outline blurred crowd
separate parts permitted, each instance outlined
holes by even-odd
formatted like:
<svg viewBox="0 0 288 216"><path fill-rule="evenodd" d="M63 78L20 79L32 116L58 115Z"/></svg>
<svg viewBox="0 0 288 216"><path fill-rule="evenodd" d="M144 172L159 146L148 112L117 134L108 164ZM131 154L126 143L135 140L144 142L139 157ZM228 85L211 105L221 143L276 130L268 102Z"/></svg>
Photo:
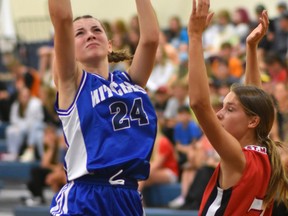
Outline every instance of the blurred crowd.
<svg viewBox="0 0 288 216"><path fill-rule="evenodd" d="M219 161L219 157L209 143L198 124L189 107L187 74L188 50L188 37L186 29L178 16L171 16L167 28L162 29L154 67L146 88L157 113L158 119L158 132L151 161L151 171L150 178L144 182L140 182L139 190L143 190L148 186L155 184L165 184L181 182L181 195L169 203L170 208L198 209L200 204L204 189L215 167ZM5 137L8 153L0 155L0 160L28 162L33 161L40 161L41 167L32 171L32 180L27 185L34 198L38 198L39 203L46 203L43 194L43 188L48 185L56 192L65 182L65 176L62 166L66 148L60 122L54 108L56 93L55 87L52 81L53 41L53 36L50 43L39 48L37 52L39 63L37 69L25 64L25 53L16 48L13 53L4 54L2 60L8 72L0 74L0 124L5 127ZM224 9L217 12L214 16L213 21L206 29L203 37L204 55L209 73L211 97L211 102L216 111L221 109L223 97L228 93L231 85L235 83L242 83L245 73L245 53L246 37L258 22L258 17L266 7L260 4L254 8L256 20L251 19L246 7L240 7L230 11ZM277 118L270 136L275 140L287 143L288 139L288 14L286 1L279 1L276 5L278 14L270 20L269 29L266 36L259 45L258 54L259 65L263 87L274 99ZM128 22L118 19L112 22L102 21L112 41L114 50L126 50L134 54L139 38L139 25L137 16L133 16ZM127 70L130 62L118 62L110 65L110 71L117 70ZM281 149L284 164L288 170L288 149ZM35 205L35 200L28 199L24 200L27 205Z"/></svg>

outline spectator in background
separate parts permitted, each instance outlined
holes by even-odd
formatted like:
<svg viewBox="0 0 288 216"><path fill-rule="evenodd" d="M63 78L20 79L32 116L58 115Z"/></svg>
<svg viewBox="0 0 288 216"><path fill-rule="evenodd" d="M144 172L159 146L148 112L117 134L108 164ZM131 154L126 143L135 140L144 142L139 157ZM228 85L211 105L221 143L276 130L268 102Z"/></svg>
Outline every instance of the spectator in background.
<svg viewBox="0 0 288 216"><path fill-rule="evenodd" d="M9 61L7 65L7 69L12 73L17 91L18 91L24 87L28 88L30 91L32 96L36 96L37 97L39 96L41 81L38 71L35 69L27 66L23 64L18 60L14 58Z"/></svg>
<svg viewBox="0 0 288 216"><path fill-rule="evenodd" d="M126 23L123 19L118 19L114 20L111 24L111 28L112 39L113 41L113 38L115 34L119 34L126 39L128 31L128 29Z"/></svg>
<svg viewBox="0 0 288 216"><path fill-rule="evenodd" d="M264 60L267 71L271 79L271 81L273 84L281 82L286 83L287 83L287 78L288 74L287 66L286 62L282 59L279 53L271 52L266 54ZM288 38L287 36L286 40Z"/></svg>
<svg viewBox="0 0 288 216"><path fill-rule="evenodd" d="M232 12L232 23L234 24L236 32L239 35L240 39L240 47L245 47L246 39L246 38L250 32L250 28L251 22L247 9L243 7L240 7L238 8Z"/></svg>
<svg viewBox="0 0 288 216"><path fill-rule="evenodd" d="M237 62L231 62L235 60L223 58L222 56L216 56L218 57L211 58L211 79L214 85L219 88L220 87L226 85L230 86L234 83L240 82L240 77L239 78L234 75L232 71L230 71L230 67L231 68L237 67L236 63L235 65L232 65ZM241 65L238 65L239 69L238 67L238 71L234 70L235 74L240 72L241 73ZM238 73L237 75L240 76ZM239 64L239 62L237 63L238 64ZM230 66L229 64L230 62Z"/></svg>
<svg viewBox="0 0 288 216"><path fill-rule="evenodd" d="M128 23L128 29L135 29L139 30L139 22L138 15L136 14L134 15L130 18L130 19Z"/></svg>
<svg viewBox="0 0 288 216"><path fill-rule="evenodd" d="M194 181L195 175L197 173L197 169L202 166L203 162L203 151L201 150L199 145L197 143L199 142L195 142L194 144L189 146L186 150L185 153L187 156L187 160L183 166L181 168L181 176L180 180L181 186L181 194L177 197L168 203L169 208L178 208L183 205L184 205L186 196L187 196L189 188L193 181Z"/></svg>
<svg viewBox="0 0 288 216"><path fill-rule="evenodd" d="M276 31L280 29L279 22L279 18L280 20L281 16L287 12L287 4L286 0L278 0L276 4L276 10L277 14L276 15L273 19L271 23L273 29Z"/></svg>
<svg viewBox="0 0 288 216"><path fill-rule="evenodd" d="M179 209L199 210L203 195L206 187L215 169L220 161L220 157L219 156L215 150L211 145L208 140L206 136L203 136L199 142L200 146L200 150L204 154L202 159L202 163L199 163L195 165L196 167L196 171L195 176L191 184L189 185L188 192L185 198L185 203Z"/></svg>
<svg viewBox="0 0 288 216"><path fill-rule="evenodd" d="M183 170L181 177L181 195L173 200L169 203L169 207L172 208L184 209L197 210L199 209L203 194L207 184L215 169L220 160L219 156L210 143L204 134L189 150L188 154L188 158L189 166Z"/></svg>
<svg viewBox="0 0 288 216"><path fill-rule="evenodd" d="M157 114L158 122L161 126L160 128L162 128L163 127L165 123L164 116L164 111L166 108L168 100L170 96L169 88L165 86L160 86L153 95L151 95L152 102L155 110Z"/></svg>
<svg viewBox="0 0 288 216"><path fill-rule="evenodd" d="M103 24L105 30L106 30L108 38L112 38L111 39L113 45L113 49L114 51L125 50L129 50L128 41L128 31L127 27L125 23L122 19L116 19L112 24L108 21L104 21ZM128 67L130 63L131 62L128 61L124 62L110 62L109 67L109 71L111 72L115 70L125 71Z"/></svg>
<svg viewBox="0 0 288 216"><path fill-rule="evenodd" d="M13 78L10 72L6 73L1 73L0 76L0 125L5 127L9 122L9 121L11 106L13 102L17 97L17 92L16 88L14 84Z"/></svg>
<svg viewBox="0 0 288 216"><path fill-rule="evenodd" d="M164 111L163 115L164 119L163 126L163 132L170 140L174 145L174 128L176 124L176 119L178 111L178 108L184 105L189 105L188 94L188 85L186 81L184 80L176 80L172 83L171 88L171 95L168 100L167 105Z"/></svg>
<svg viewBox="0 0 288 216"><path fill-rule="evenodd" d="M41 158L43 151L43 143L44 115L43 110L42 103L40 99L34 96L32 96L30 91L27 87L22 87L19 91L18 98L12 105L10 116L10 123L6 130L7 148L10 155L10 160L16 160L20 151L21 146L26 142L27 146L26 150L20 158L20 161L25 162L34 160L35 152L37 149Z"/></svg>
<svg viewBox="0 0 288 216"><path fill-rule="evenodd" d="M168 28L163 29L163 31L162 31L165 36L167 42L176 50L177 54L177 56L173 56L173 62L174 62L178 65L177 75L180 79L186 75L187 71L186 67L187 63L188 55L187 53L188 49L188 41L187 28L182 25L180 17L175 15L170 18ZM170 54L174 52L166 52ZM172 51L172 49L169 50Z"/></svg>
<svg viewBox="0 0 288 216"><path fill-rule="evenodd" d="M287 61L288 51L288 44L287 40L288 36L288 11L286 11L282 13L279 18L274 21L275 29L274 35L272 41L272 50L279 55L279 56L283 61Z"/></svg>
<svg viewBox="0 0 288 216"><path fill-rule="evenodd" d="M265 34L259 43L257 51L257 53L259 65L260 66L264 64L264 56L271 50L272 46L272 41L274 37L275 28L272 19L269 19L269 24L267 33ZM259 18L260 20L263 11L267 9L266 8L265 5L261 4L257 4L254 10L256 18L251 22L251 30L257 27L259 23Z"/></svg>
<svg viewBox="0 0 288 216"><path fill-rule="evenodd" d="M46 85L53 86L52 75L51 71L52 67L52 64L54 56L54 33L55 32L51 31L50 39L47 44L44 45L39 48L38 48L37 52L39 60L38 65L39 76L42 83L43 83Z"/></svg>
<svg viewBox="0 0 288 216"><path fill-rule="evenodd" d="M239 35L237 35L237 33L236 29L231 20L231 16L229 11L224 9L219 11L218 11L215 18L214 23L212 23L208 26L203 35L203 43L205 54L205 58L216 55L219 51L221 46L224 42L229 42L233 46L235 46L239 44L240 40Z"/></svg>
<svg viewBox="0 0 288 216"><path fill-rule="evenodd" d="M185 105L178 107L177 119L176 126L175 124L174 131L174 139L176 146L175 146L178 153L178 163L180 167L184 166L187 161L187 155L192 146L195 145L195 142L200 139L201 135L202 137L202 132L200 128L195 121L192 120L191 110L189 106Z"/></svg>
<svg viewBox="0 0 288 216"><path fill-rule="evenodd" d="M287 11L287 1L285 0L278 0L276 6L276 8L279 14L283 14L282 13Z"/></svg>
<svg viewBox="0 0 288 216"><path fill-rule="evenodd" d="M161 86L171 86L174 80L176 80L177 66L169 59L165 49L162 45L159 45L157 49L155 63L151 74L149 78L146 86L149 91L153 93Z"/></svg>
<svg viewBox="0 0 288 216"><path fill-rule="evenodd" d="M177 75L178 79L183 79L187 80L188 73L188 44L184 43L181 43L179 46L178 50L179 66L178 74Z"/></svg>
<svg viewBox="0 0 288 216"><path fill-rule="evenodd" d="M116 19L116 20L112 22L111 27L111 34L112 38L113 50L121 50L126 48L127 41L128 37L128 28L124 20L120 19Z"/></svg>
<svg viewBox="0 0 288 216"><path fill-rule="evenodd" d="M44 120L45 124L50 124L59 129L61 128L61 123L59 118L57 114L55 109L55 105L56 89L53 87L46 85L42 85L41 88L40 94L40 98L42 102L43 106Z"/></svg>
<svg viewBox="0 0 288 216"><path fill-rule="evenodd" d="M169 203L169 208L188 209L198 210L199 209L203 194L207 184L215 169L215 168L219 162L219 156L215 150L210 143L204 133L200 139L196 141L195 145L190 147L187 156L188 162L182 171L181 178L181 195L177 197ZM217 97L214 91L212 86L210 89L211 103L215 112L217 112L222 108L222 103Z"/></svg>
<svg viewBox="0 0 288 216"><path fill-rule="evenodd" d="M163 31L167 38L167 41L174 46L177 50L182 42L188 44L188 40L187 29L184 27L183 27L179 16L175 15L170 18L168 28L164 29Z"/></svg>
<svg viewBox="0 0 288 216"><path fill-rule="evenodd" d="M140 32L139 19L137 13L136 15L132 16L130 20L129 19L128 28L128 37L127 41L130 53L133 55L134 54L138 44L140 36Z"/></svg>
<svg viewBox="0 0 288 216"><path fill-rule="evenodd" d="M36 167L31 170L31 175L30 180L27 184L27 188L28 188L32 196L23 198L24 204L28 206L33 206L47 203L44 195L44 190L47 185L45 181L47 175L55 169L59 163L59 156L60 150L58 137L57 133L57 129L52 125L48 125L45 127L43 140L44 146L44 150L43 154L41 158L41 162L40 167Z"/></svg>
<svg viewBox="0 0 288 216"><path fill-rule="evenodd" d="M288 143L288 96L287 85L284 83L281 82L274 84L273 89L273 94L272 94L275 100L276 106L277 123L278 133L280 140Z"/></svg>
<svg viewBox="0 0 288 216"><path fill-rule="evenodd" d="M139 42L140 36L140 30L136 28L132 28L128 30L128 42L129 52L132 54L130 55L134 55Z"/></svg>
<svg viewBox="0 0 288 216"><path fill-rule="evenodd" d="M45 181L46 185L48 185L54 193L58 193L62 187L66 184L67 180L64 168L63 169L63 164L60 163L47 175Z"/></svg>
<svg viewBox="0 0 288 216"><path fill-rule="evenodd" d="M140 181L138 190L143 191L144 188L156 184L170 184L178 182L178 178L179 174L177 159L176 153L173 145L169 139L163 135L161 131L160 124L158 124L158 131L156 136L155 143L152 154L150 162L150 174L148 179L144 181Z"/></svg>
<svg viewBox="0 0 288 216"><path fill-rule="evenodd" d="M53 85L52 79L52 75L51 71L53 58L54 50L54 48L55 47L47 45L49 46L43 46L38 49L39 67L39 75L42 82L47 85Z"/></svg>
<svg viewBox="0 0 288 216"><path fill-rule="evenodd" d="M223 42L225 43L221 44L219 55L221 58L225 59L228 63L229 74L235 78L239 80L238 81L240 80L244 72L243 63L242 61L237 54L237 50L235 54L235 51L231 43L227 42Z"/></svg>
<svg viewBox="0 0 288 216"><path fill-rule="evenodd" d="M168 59L175 65L179 65L180 62L178 50L170 43L168 42L167 37L162 30L161 32L160 30L159 41L159 46L163 47L163 49L164 49Z"/></svg>
<svg viewBox="0 0 288 216"><path fill-rule="evenodd" d="M58 136L59 144L59 163L55 166L51 172L49 172L45 179L45 183L51 188L53 192L58 193L62 187L66 184L67 180L67 177L64 168L65 154L66 156L67 147L65 141L64 135L62 133L61 136Z"/></svg>

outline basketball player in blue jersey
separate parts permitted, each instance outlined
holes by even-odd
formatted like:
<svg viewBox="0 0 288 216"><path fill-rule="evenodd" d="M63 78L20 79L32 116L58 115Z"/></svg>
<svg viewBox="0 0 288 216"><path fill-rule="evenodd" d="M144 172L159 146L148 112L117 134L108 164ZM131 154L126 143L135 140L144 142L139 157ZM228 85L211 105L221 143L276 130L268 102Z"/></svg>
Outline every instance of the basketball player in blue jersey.
<svg viewBox="0 0 288 216"><path fill-rule="evenodd" d="M270 95L261 89L261 81L257 58L257 46L267 31L269 22L267 11L262 12L259 25L249 34L246 40L246 60L245 85L232 86L230 91L223 100L223 107L216 114L210 104L208 80L203 52L202 39L202 34L212 19L213 13L209 12L210 0L192 0L193 6L188 26L189 42L189 94L190 104L205 134L222 159L215 170L205 190L199 211L199 215L214 216L218 215L225 216L272 216L273 201L276 197L288 205L287 195L288 191L288 180L282 165L276 143L268 137L274 121L275 111Z"/></svg>
<svg viewBox="0 0 288 216"><path fill-rule="evenodd" d="M156 116L152 105L144 89L152 69L159 38L159 29L157 19L151 4L150 0L135 0L140 24L140 40L128 72L115 71L109 74L108 69L110 59L117 61L131 58L123 53L112 52L112 45L106 34L102 24L96 19L90 16L77 17L73 22L73 18L70 0L49 0L49 12L55 31L54 41L55 45L55 57L53 71L53 77L58 93L56 104L56 109L61 120L68 149L65 159L65 169L67 176L67 183L54 198L51 205L50 214L56 216L64 215L105 216L139 216L144 214L139 193L137 181L147 179L149 174L149 161L156 134Z"/></svg>

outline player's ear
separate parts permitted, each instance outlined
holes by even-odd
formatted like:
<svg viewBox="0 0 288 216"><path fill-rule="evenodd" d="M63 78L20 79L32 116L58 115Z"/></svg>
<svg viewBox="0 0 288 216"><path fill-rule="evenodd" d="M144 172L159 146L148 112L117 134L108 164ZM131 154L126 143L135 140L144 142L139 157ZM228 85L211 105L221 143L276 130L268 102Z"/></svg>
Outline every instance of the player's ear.
<svg viewBox="0 0 288 216"><path fill-rule="evenodd" d="M260 122L260 117L258 116L252 116L249 121L248 126L248 128L256 128Z"/></svg>

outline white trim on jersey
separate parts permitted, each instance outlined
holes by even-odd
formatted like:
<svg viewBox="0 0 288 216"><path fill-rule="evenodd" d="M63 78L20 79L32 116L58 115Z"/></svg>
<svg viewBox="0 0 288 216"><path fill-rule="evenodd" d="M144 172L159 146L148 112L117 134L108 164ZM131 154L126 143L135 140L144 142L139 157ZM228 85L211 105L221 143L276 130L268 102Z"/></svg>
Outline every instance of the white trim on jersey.
<svg viewBox="0 0 288 216"><path fill-rule="evenodd" d="M126 77L127 81L131 81L131 79L127 76L128 75L124 72L121 73Z"/></svg>
<svg viewBox="0 0 288 216"><path fill-rule="evenodd" d="M266 206L264 204L263 200L261 199L254 198L254 199L248 211L249 213L252 210L260 212L262 212L260 216L263 216L265 212Z"/></svg>
<svg viewBox="0 0 288 216"><path fill-rule="evenodd" d="M251 210L256 210L261 211L262 209L263 204L263 200L255 198L252 203L248 211L249 212Z"/></svg>
<svg viewBox="0 0 288 216"><path fill-rule="evenodd" d="M217 188L217 195L214 201L209 208L207 212L206 216L214 216L217 211L221 205L221 203L223 196L223 189L222 189L218 187Z"/></svg>
<svg viewBox="0 0 288 216"><path fill-rule="evenodd" d="M76 102L82 90L86 80L87 76L87 72L83 71L83 80L82 78L81 83L77 93L72 103L68 109L67 110L63 110L59 109L57 111L58 115L70 115L70 114L76 105Z"/></svg>
<svg viewBox="0 0 288 216"><path fill-rule="evenodd" d="M97 77L103 80L106 80L104 77L98 74L91 73L92 75Z"/></svg>
<svg viewBox="0 0 288 216"><path fill-rule="evenodd" d="M84 175L88 174L88 172L86 168L87 158L87 152L83 134L81 128L79 116L77 106L75 106L69 116L60 116L59 118L61 119L63 126L63 130L66 138L67 144L69 147L66 154L65 159L66 163L67 177L70 181Z"/></svg>

